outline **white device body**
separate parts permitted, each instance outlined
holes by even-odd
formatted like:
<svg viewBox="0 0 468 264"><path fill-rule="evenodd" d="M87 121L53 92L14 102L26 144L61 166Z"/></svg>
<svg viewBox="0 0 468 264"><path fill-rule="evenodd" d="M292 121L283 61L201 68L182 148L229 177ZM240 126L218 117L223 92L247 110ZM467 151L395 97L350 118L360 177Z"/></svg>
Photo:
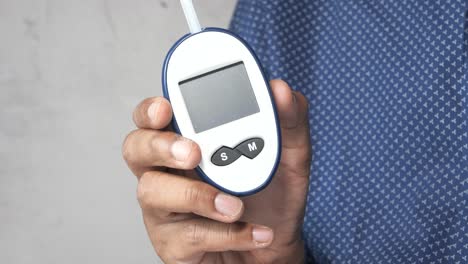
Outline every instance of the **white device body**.
<svg viewBox="0 0 468 264"><path fill-rule="evenodd" d="M269 86L259 63L250 48L238 37L227 31L219 29L205 29L199 33L188 35L179 41L167 56L163 71L163 80L164 94L171 102L173 109L175 125L177 132L197 143L201 149L202 158L198 171L202 178L222 190L235 195L241 196L253 194L266 187L273 177L279 162L281 149L279 123ZM243 62L260 110L260 112L200 133L196 133L180 87L180 82L238 62ZM212 163L211 158L222 146L234 148L244 141L253 138L262 138L265 146L258 156L253 159L242 156L232 164L225 166L218 166Z"/></svg>

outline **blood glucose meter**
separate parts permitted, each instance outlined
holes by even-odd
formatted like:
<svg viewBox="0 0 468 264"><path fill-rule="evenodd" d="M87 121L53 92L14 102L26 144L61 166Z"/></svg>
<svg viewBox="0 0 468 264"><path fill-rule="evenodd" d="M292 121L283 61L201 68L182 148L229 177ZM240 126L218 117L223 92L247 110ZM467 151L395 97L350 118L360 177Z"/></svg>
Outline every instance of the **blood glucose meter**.
<svg viewBox="0 0 468 264"><path fill-rule="evenodd" d="M196 170L203 180L221 190L234 195L241 196L254 194L267 186L275 173L280 159L281 141L278 117L268 82L257 58L246 42L232 32L223 29L213 28L201 29L191 0L181 0L191 31L174 45L166 57L163 69L163 95L171 102L174 116L173 126L177 133L196 142L200 146L202 157L201 162Z"/></svg>

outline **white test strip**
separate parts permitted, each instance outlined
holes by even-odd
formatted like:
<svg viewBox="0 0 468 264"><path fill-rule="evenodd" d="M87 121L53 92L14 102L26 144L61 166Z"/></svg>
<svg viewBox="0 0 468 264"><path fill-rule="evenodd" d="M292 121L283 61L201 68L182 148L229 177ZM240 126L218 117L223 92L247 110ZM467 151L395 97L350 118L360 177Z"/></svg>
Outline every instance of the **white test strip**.
<svg viewBox="0 0 468 264"><path fill-rule="evenodd" d="M188 24L191 32L192 34L200 32L202 29L195 9L192 0L181 0L182 7Z"/></svg>

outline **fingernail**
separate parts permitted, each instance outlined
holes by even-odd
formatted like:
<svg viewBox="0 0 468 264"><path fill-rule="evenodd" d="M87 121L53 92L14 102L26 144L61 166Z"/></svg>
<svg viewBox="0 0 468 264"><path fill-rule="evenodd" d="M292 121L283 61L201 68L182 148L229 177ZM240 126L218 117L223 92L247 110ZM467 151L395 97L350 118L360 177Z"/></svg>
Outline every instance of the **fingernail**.
<svg viewBox="0 0 468 264"><path fill-rule="evenodd" d="M152 123L156 122L157 116L158 111L161 104L159 101L155 101L157 102L153 102L148 109L147 114Z"/></svg>
<svg viewBox="0 0 468 264"><path fill-rule="evenodd" d="M178 161L186 161L189 156L192 150L192 142L189 140L181 138L174 143L173 144L171 148L171 152L173 157Z"/></svg>
<svg viewBox="0 0 468 264"><path fill-rule="evenodd" d="M253 239L256 243L261 244L265 244L270 242L273 238L273 232L270 228L257 226L259 227L255 227L252 232Z"/></svg>
<svg viewBox="0 0 468 264"><path fill-rule="evenodd" d="M295 92L293 90L292 94L292 98L294 106L295 105L297 105L297 97Z"/></svg>
<svg viewBox="0 0 468 264"><path fill-rule="evenodd" d="M218 212L223 215L229 217L234 217L238 215L241 211L243 206L242 202L237 198L223 194L218 194L215 199L215 207Z"/></svg>

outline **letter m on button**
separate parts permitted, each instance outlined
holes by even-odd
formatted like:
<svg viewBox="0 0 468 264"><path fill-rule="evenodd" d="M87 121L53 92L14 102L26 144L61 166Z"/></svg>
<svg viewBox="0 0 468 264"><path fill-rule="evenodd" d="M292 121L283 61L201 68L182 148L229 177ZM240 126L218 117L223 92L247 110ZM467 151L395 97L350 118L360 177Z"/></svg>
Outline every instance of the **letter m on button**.
<svg viewBox="0 0 468 264"><path fill-rule="evenodd" d="M255 142L251 142L253 143L249 143L248 146L250 152L255 151L257 150L257 146Z"/></svg>
<svg viewBox="0 0 468 264"><path fill-rule="evenodd" d="M249 140L248 140L240 144L236 149L238 151L243 155L251 159L253 159L258 156L261 151L262 151L264 147L264 143L263 139L259 138L254 138Z"/></svg>

